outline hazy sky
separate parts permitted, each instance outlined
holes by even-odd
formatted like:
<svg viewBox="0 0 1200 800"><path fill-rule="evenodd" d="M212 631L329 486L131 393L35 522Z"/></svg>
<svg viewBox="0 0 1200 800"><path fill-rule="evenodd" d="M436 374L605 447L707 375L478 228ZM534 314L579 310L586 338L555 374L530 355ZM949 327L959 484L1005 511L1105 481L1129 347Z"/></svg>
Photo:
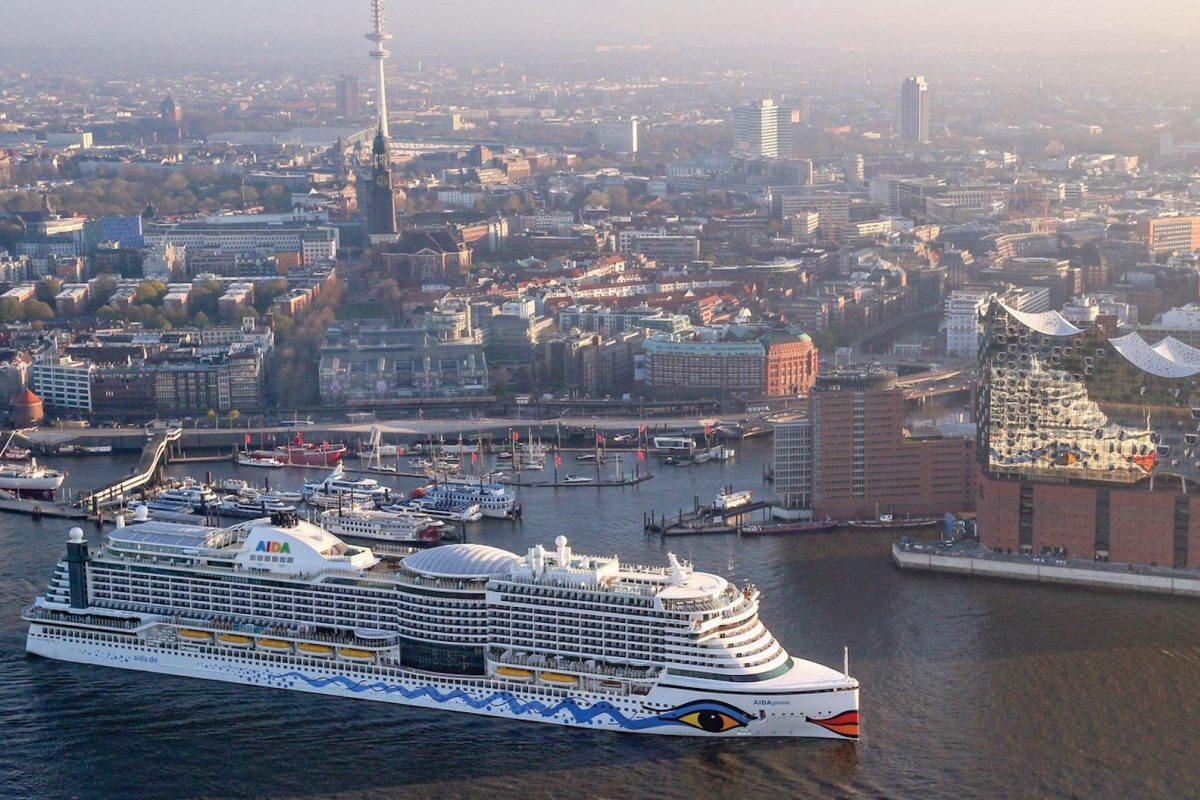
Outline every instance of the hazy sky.
<svg viewBox="0 0 1200 800"><path fill-rule="evenodd" d="M549 49L589 48L596 43L657 43L663 46L755 45L781 48L781 53L864 43L902 47L979 44L1080 49L1178 47L1200 30L1200 4L1186 0L932 0L496 0L388 1L387 6L395 52L440 53L468 47L511 53L510 60ZM126 49L208 51L215 56L253 44L272 53L314 52L318 58L354 57L366 45L360 36L367 28L369 0L0 0L0 48L13 60L37 42L39 49L66 47L98 56Z"/></svg>

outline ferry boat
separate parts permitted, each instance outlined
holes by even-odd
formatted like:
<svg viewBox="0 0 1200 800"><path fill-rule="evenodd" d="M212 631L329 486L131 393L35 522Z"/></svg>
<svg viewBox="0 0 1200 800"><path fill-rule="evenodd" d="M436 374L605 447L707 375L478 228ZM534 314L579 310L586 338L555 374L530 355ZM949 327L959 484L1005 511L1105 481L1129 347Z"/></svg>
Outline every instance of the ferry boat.
<svg viewBox="0 0 1200 800"><path fill-rule="evenodd" d="M510 519L520 516L520 506L512 489L501 484L466 478L451 478L443 482L424 487L422 491L424 498L436 502L444 502L454 505L478 505L483 515L491 518Z"/></svg>
<svg viewBox="0 0 1200 800"><path fill-rule="evenodd" d="M255 492L248 492L235 497L227 497L216 507L217 513L222 516L244 518L256 518L269 516L273 513L284 512L294 512L297 507Z"/></svg>
<svg viewBox="0 0 1200 800"><path fill-rule="evenodd" d="M159 506L163 510L174 510L172 506L187 509L194 512L202 512L207 509L217 507L222 499L210 488L191 481L185 481L179 485L163 489L151 500L146 503L147 507L154 509Z"/></svg>
<svg viewBox="0 0 1200 800"><path fill-rule="evenodd" d="M798 521L744 525L739 528L738 533L742 536L756 536L793 533L816 533L829 532L835 530L839 524L836 520L825 520Z"/></svg>
<svg viewBox="0 0 1200 800"><path fill-rule="evenodd" d="M286 463L273 456L263 456L251 453L240 453L237 457L237 461L238 465L242 466L262 468L282 468Z"/></svg>
<svg viewBox="0 0 1200 800"><path fill-rule="evenodd" d="M33 494L51 496L65 482L66 472L39 466L35 458L26 465L18 464L0 464L0 489L12 491L18 495Z"/></svg>
<svg viewBox="0 0 1200 800"><path fill-rule="evenodd" d="M478 503L455 503L445 499L435 500L428 497L414 497L404 502L384 507L384 511L406 511L419 513L438 519L456 522L475 522L481 520L484 515Z"/></svg>
<svg viewBox="0 0 1200 800"><path fill-rule="evenodd" d="M362 510L340 511L335 509L322 512L320 525L334 536L376 540L405 545L428 545L437 543L443 536L444 523L426 515L393 513L380 510Z"/></svg>
<svg viewBox="0 0 1200 800"><path fill-rule="evenodd" d="M659 454L668 455L678 455L691 456L697 447L695 441L692 437L684 436L655 436L652 440L653 449Z"/></svg>
<svg viewBox="0 0 1200 800"><path fill-rule="evenodd" d="M73 528L47 589L20 613L28 626L26 649L30 654L65 661L547 723L603 731L723 738L811 736L853 741L859 734L859 685L844 666L840 671L791 656L759 620L759 591L694 569L669 554L666 568L623 565L616 557L576 555L561 535L550 550L537 545L520 554L476 543L443 545L392 559L351 544L292 514L220 528L152 522L115 528L100 548L91 552L81 528Z"/></svg>
<svg viewBox="0 0 1200 800"><path fill-rule="evenodd" d="M713 502L713 509L717 511L728 511L738 507L746 505L752 502L754 490L731 491L724 487L722 487Z"/></svg>
<svg viewBox="0 0 1200 800"><path fill-rule="evenodd" d="M314 497L335 501L342 496L379 505L386 501L391 491L372 478L350 478L345 475L344 467L339 463L322 481L306 481L304 487L305 500L310 503Z"/></svg>
<svg viewBox="0 0 1200 800"><path fill-rule="evenodd" d="M297 432L292 442L267 450L254 450L252 455L259 458L272 458L286 465L315 466L333 466L343 457L347 449L345 445L326 442L318 444L304 442L301 434Z"/></svg>

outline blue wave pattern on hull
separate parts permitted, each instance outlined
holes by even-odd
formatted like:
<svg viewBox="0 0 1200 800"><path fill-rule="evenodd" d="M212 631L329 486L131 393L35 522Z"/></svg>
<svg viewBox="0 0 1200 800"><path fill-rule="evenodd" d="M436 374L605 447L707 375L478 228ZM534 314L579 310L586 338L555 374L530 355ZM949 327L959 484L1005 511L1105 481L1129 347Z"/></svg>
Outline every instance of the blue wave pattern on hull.
<svg viewBox="0 0 1200 800"><path fill-rule="evenodd" d="M729 704L712 701L696 701L676 707L652 717L631 719L605 700L584 708L571 697L551 706L536 700L522 701L509 692L500 691L478 700L459 688L443 694L431 686L422 686L412 689L382 682L361 682L342 675L320 678L312 678L297 671L279 674L269 674L270 678L290 687L292 681L299 680L314 688L321 689L333 684L354 693L375 692L386 694L398 694L409 700L427 697L441 705L457 699L477 710L484 710L499 701L514 715L535 715L548 719L563 711L569 713L576 723L585 724L606 713L621 729L637 731L666 725L681 725L709 730L688 720L702 713L723 714L729 721L722 730L745 726L754 718Z"/></svg>

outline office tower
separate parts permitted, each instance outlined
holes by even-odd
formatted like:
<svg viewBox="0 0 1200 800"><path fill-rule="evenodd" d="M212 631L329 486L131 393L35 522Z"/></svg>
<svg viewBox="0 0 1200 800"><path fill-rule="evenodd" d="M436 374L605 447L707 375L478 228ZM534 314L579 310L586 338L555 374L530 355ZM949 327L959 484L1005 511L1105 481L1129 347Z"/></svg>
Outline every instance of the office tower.
<svg viewBox="0 0 1200 800"><path fill-rule="evenodd" d="M908 435L905 429L904 391L893 372L878 370L838 371L819 375L810 389L805 417L777 425L774 455L777 492L788 506L813 509L814 516L837 518L873 518L881 514L929 515L971 508L973 500L972 465L974 451L972 439Z"/></svg>
<svg viewBox="0 0 1200 800"><path fill-rule="evenodd" d="M923 75L904 79L902 83L900 101L900 134L903 141L920 144L929 141L929 110L928 87Z"/></svg>
<svg viewBox="0 0 1200 800"><path fill-rule="evenodd" d="M384 13L383 0L371 0L373 30L364 36L376 46L369 54L378 64L378 89L377 99L378 127L372 149L372 174L369 191L368 214L368 232L373 235L382 234L393 234L397 232L395 201L392 185L384 67L384 60L390 55L383 45L393 37L383 31Z"/></svg>
<svg viewBox="0 0 1200 800"><path fill-rule="evenodd" d="M596 124L594 133L597 144L605 149L618 153L636 153L638 149L638 118L634 116L627 118L620 118L600 121Z"/></svg>
<svg viewBox="0 0 1200 800"><path fill-rule="evenodd" d="M864 157L860 154L848 154L843 157L842 162L845 179L847 183L860 185L864 183Z"/></svg>
<svg viewBox="0 0 1200 800"><path fill-rule="evenodd" d="M778 156L779 109L772 100L766 99L734 108L733 115L735 150L740 153L763 158L774 158Z"/></svg>
<svg viewBox="0 0 1200 800"><path fill-rule="evenodd" d="M336 99L338 116L344 119L354 119L358 117L359 111L359 83L356 77L348 75L343 75L338 79L336 87Z"/></svg>

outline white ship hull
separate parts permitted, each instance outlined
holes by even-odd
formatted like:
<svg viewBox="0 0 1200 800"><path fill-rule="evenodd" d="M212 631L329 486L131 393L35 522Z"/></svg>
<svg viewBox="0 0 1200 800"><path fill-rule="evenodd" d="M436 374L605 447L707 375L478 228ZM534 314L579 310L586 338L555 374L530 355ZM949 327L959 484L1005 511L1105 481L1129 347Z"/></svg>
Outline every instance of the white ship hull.
<svg viewBox="0 0 1200 800"><path fill-rule="evenodd" d="M746 690L728 692L656 685L645 695L551 687L538 683L491 679L480 676L460 677L348 662L338 659L288 656L221 647L219 655L203 652L197 647L152 644L143 639L112 643L65 637L57 625L32 622L25 647L29 653L58 660L266 687L297 690L347 698L376 700L424 708L466 712L504 718L610 731L710 737L795 736L854 740L858 734L858 688L829 691L800 687L793 691L757 692Z"/></svg>
<svg viewBox="0 0 1200 800"><path fill-rule="evenodd" d="M25 478L13 476L5 477L0 477L0 489L22 492L44 492L53 491L59 488L65 480L65 475L59 473L54 475L38 478Z"/></svg>

